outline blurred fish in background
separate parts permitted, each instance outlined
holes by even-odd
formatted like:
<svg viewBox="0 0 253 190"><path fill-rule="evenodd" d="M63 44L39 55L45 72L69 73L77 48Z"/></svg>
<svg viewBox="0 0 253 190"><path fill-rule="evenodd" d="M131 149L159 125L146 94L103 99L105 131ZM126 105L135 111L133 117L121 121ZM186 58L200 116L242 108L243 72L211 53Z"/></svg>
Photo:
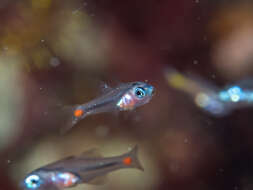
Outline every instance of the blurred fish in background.
<svg viewBox="0 0 253 190"><path fill-rule="evenodd" d="M235 107L233 109L243 108L247 107L251 107L252 105L253 90L252 87L253 82L252 79L245 79L231 85L227 85L224 89L220 90L219 95L220 98L223 102L230 103L231 107Z"/></svg>
<svg viewBox="0 0 253 190"><path fill-rule="evenodd" d="M229 106L220 99L219 94L219 88L207 83L199 78L195 76L189 77L185 76L174 69L170 68L167 68L165 72L165 76L168 82L169 86L180 90L185 92L185 93L190 95L196 105L197 106L206 111L217 116L222 116L226 114L230 111Z"/></svg>
<svg viewBox="0 0 253 190"><path fill-rule="evenodd" d="M171 87L182 91L191 96L194 103L199 107L205 111L216 116L222 116L226 115L230 113L236 109L248 107L253 107L252 101L253 93L252 84L252 79L245 79L238 82L232 85L228 85L223 88L221 87L219 88L205 81L199 77L193 75L189 76L180 73L172 68L167 68L165 71L165 78L167 79L168 83Z"/></svg>

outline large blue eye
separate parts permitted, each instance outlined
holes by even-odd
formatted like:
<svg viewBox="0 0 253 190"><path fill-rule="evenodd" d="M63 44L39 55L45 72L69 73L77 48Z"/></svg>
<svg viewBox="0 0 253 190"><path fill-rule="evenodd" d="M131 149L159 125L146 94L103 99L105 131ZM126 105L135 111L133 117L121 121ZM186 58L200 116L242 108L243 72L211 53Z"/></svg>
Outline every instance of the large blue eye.
<svg viewBox="0 0 253 190"><path fill-rule="evenodd" d="M145 90L145 89L141 87L137 87L135 90L135 94L138 98L142 98L146 95Z"/></svg>
<svg viewBox="0 0 253 190"><path fill-rule="evenodd" d="M31 175L29 176L25 179L25 181L26 187L30 189L35 189L39 187L41 183L41 180L39 176L37 175Z"/></svg>

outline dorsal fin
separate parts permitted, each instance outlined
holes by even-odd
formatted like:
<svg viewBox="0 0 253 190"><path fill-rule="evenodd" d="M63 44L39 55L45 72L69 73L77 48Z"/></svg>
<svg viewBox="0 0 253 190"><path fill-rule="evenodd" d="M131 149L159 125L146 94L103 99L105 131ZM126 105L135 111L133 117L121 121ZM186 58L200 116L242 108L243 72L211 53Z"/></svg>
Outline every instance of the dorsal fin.
<svg viewBox="0 0 253 190"><path fill-rule="evenodd" d="M99 152L97 148L94 148L90 149L81 153L80 156L80 158L102 158L103 157L100 152Z"/></svg>
<svg viewBox="0 0 253 190"><path fill-rule="evenodd" d="M66 157L60 160L58 160L54 162L48 164L44 166L43 165L43 169L46 169L51 170L51 169L55 170L55 168L60 168L64 167L64 163L69 160L74 160L75 158L75 156L69 156L67 157Z"/></svg>
<svg viewBox="0 0 253 190"><path fill-rule="evenodd" d="M108 92L112 90L112 88L104 82L102 80L100 83L100 87L101 91L103 94Z"/></svg>

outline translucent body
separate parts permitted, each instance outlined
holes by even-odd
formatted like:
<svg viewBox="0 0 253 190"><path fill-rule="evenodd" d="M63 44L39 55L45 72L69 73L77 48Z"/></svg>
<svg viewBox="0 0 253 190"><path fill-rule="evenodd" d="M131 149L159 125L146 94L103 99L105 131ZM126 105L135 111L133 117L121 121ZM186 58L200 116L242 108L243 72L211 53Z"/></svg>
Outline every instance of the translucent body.
<svg viewBox="0 0 253 190"><path fill-rule="evenodd" d="M152 98L154 91L154 87L146 83L142 82L131 82L129 83L124 83L114 88L107 87L104 93L99 97L84 104L73 106L69 106L65 108L65 112L67 113L65 118L67 119L66 124L61 130L62 133L64 133L70 129L81 120L89 115L107 112L127 111L132 110L143 105L148 103Z"/></svg>
<svg viewBox="0 0 253 190"><path fill-rule="evenodd" d="M26 177L21 184L22 188L28 190L57 190L65 188L69 188L77 185L81 183L87 183L96 184L98 183L98 179L110 172L120 169L125 168L135 168L143 170L137 157L137 146L129 152L125 154L119 156L104 158L102 156L95 154L95 150L90 150L83 153L79 156L71 156L66 158L47 165L35 170L29 174Z"/></svg>

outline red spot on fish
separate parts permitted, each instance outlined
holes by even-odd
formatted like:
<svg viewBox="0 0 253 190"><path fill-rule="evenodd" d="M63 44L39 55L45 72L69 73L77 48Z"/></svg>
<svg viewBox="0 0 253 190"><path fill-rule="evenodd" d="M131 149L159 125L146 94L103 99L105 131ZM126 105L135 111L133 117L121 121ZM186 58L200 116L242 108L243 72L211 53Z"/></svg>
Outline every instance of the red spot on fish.
<svg viewBox="0 0 253 190"><path fill-rule="evenodd" d="M132 158L130 157L126 157L125 159L124 157L123 163L126 165L130 165L132 162Z"/></svg>
<svg viewBox="0 0 253 190"><path fill-rule="evenodd" d="M75 175L71 173L65 172L66 173L61 173L57 175L56 180L56 185L61 188L65 188L74 186L78 180L77 176L75 176Z"/></svg>
<svg viewBox="0 0 253 190"><path fill-rule="evenodd" d="M70 187L74 184L73 183L71 179L70 179L66 181L65 180L64 187Z"/></svg>
<svg viewBox="0 0 253 190"><path fill-rule="evenodd" d="M76 109L74 112L74 116L77 117L81 117L83 115L84 111L81 109Z"/></svg>

